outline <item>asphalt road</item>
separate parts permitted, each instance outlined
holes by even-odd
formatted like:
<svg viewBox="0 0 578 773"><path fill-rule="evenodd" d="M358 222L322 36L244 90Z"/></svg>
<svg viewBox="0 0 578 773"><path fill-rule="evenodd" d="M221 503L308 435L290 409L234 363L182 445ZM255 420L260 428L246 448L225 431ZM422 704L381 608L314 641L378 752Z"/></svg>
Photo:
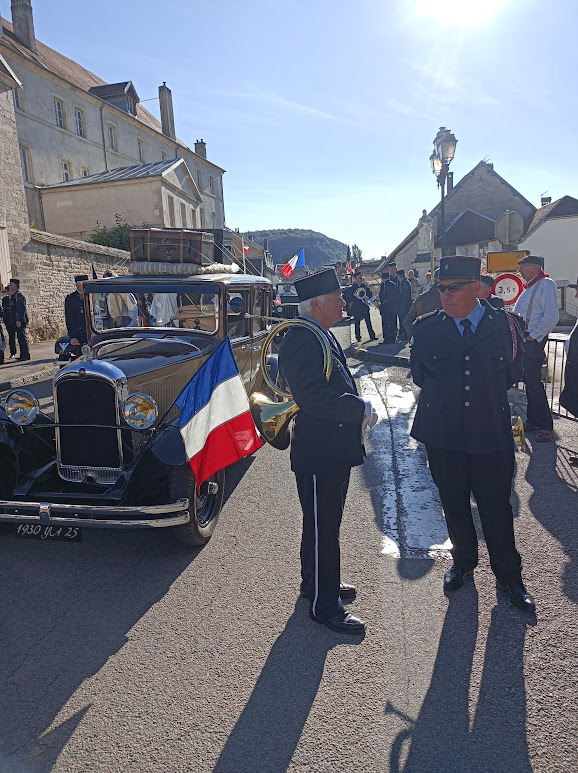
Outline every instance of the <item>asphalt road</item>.
<svg viewBox="0 0 578 773"><path fill-rule="evenodd" d="M238 773L491 773L568 772L578 770L578 663L576 635L578 621L577 472L567 464L569 450L578 450L578 424L557 420L558 444L533 447L519 457L515 492L516 532L527 584L538 602L537 620L528 619L496 591L483 544L476 577L448 599L440 587L448 561L439 519L439 506L421 453L406 437L414 393L405 368L372 369L355 362L362 390L378 405L381 420L371 437L366 465L354 470L342 530L342 577L359 587L351 609L368 621L365 638L337 635L309 620L305 601L298 599L300 510L287 454L267 447L229 471L225 504L214 538L201 550L184 549L168 531L142 532L85 531L83 543L45 543L0 536L0 772L13 773L63 771ZM49 385L42 382L30 388L49 402Z"/></svg>

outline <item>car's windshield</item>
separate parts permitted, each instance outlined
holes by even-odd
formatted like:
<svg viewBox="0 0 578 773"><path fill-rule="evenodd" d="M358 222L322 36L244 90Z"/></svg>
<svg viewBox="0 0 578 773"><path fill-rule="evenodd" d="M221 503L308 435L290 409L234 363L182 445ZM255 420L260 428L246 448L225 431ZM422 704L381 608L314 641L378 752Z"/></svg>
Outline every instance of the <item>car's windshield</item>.
<svg viewBox="0 0 578 773"><path fill-rule="evenodd" d="M92 329L97 333L120 328L156 328L163 327L199 330L210 333L217 333L219 316L219 290L215 286L183 288L176 287L164 288L162 292L156 287L133 287L128 292L126 287L111 287L109 292L91 290L89 294L89 303Z"/></svg>

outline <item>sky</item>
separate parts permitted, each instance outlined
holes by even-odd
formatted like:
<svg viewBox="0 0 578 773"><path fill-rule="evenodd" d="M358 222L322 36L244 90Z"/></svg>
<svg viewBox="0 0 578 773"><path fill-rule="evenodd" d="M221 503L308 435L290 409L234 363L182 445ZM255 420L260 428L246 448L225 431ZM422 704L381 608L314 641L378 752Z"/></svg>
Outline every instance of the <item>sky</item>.
<svg viewBox="0 0 578 773"><path fill-rule="evenodd" d="M178 0L102 0L94 2L32 0L36 37L111 83L132 79L143 105L158 117L158 87L164 80L173 92L177 136L191 148L198 137L206 140L208 159L223 167L226 225L246 231L279 228L309 228L361 248L364 260L390 253L416 225L423 209L432 209L440 197L429 159L438 127L450 127L459 141L451 167L455 183L482 159L492 162L496 171L537 207L544 192L556 199L566 194L578 196L577 7L574 0L371 0L211 0L203 3ZM1 15L10 18L8 0L0 0Z"/></svg>

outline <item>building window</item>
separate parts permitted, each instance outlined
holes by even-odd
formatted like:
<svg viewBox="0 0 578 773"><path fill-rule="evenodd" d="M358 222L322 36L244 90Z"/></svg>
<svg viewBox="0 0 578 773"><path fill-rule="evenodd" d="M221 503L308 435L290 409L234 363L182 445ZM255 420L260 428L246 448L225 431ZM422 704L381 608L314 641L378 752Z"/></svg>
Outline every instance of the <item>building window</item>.
<svg viewBox="0 0 578 773"><path fill-rule="evenodd" d="M181 202L180 206L181 214L181 227L184 228L188 228L186 211L186 207L184 203Z"/></svg>
<svg viewBox="0 0 578 773"><path fill-rule="evenodd" d="M70 168L69 162L63 160L61 163L62 180L65 182L70 181L71 177Z"/></svg>
<svg viewBox="0 0 578 773"><path fill-rule="evenodd" d="M144 141L140 139L137 139L138 153L138 158L141 163L144 163L145 161Z"/></svg>
<svg viewBox="0 0 578 773"><path fill-rule="evenodd" d="M192 228L195 229L197 228L197 218L195 210L191 208L191 220Z"/></svg>
<svg viewBox="0 0 578 773"><path fill-rule="evenodd" d="M24 109L23 108L22 105L22 101L20 93L20 89L16 88L12 90L13 94L14 107L20 110Z"/></svg>
<svg viewBox="0 0 578 773"><path fill-rule="evenodd" d="M90 170L87 168L82 168L81 171L81 176L84 177L88 177L90 174Z"/></svg>
<svg viewBox="0 0 578 773"><path fill-rule="evenodd" d="M215 229L216 227L216 214L214 211L212 214L212 228Z"/></svg>
<svg viewBox="0 0 578 773"><path fill-rule="evenodd" d="M30 182L28 161L27 150L23 147L21 145L19 149L22 171L23 178L25 182Z"/></svg>
<svg viewBox="0 0 578 773"><path fill-rule="evenodd" d="M174 198L170 195L167 196L168 204L168 213L169 227L175 227L175 215Z"/></svg>
<svg viewBox="0 0 578 773"><path fill-rule="evenodd" d="M197 170L197 179L199 190L202 189L202 174L201 170Z"/></svg>
<svg viewBox="0 0 578 773"><path fill-rule="evenodd" d="M57 127L61 128L65 128L63 106L63 104L61 100L54 98L53 103L54 101L54 107L55 119Z"/></svg>
<svg viewBox="0 0 578 773"><path fill-rule="evenodd" d="M77 135L81 137L85 137L85 129L84 114L82 110L75 108L75 119L76 131Z"/></svg>
<svg viewBox="0 0 578 773"><path fill-rule="evenodd" d="M200 211L200 226L201 228L205 227L205 213L204 208L201 208Z"/></svg>
<svg viewBox="0 0 578 773"><path fill-rule="evenodd" d="M214 194L214 179L211 175L209 178L209 189L210 193Z"/></svg>
<svg viewBox="0 0 578 773"><path fill-rule="evenodd" d="M167 160L167 153L165 151L161 151L161 159L163 162Z"/></svg>
<svg viewBox="0 0 578 773"><path fill-rule="evenodd" d="M116 151L117 149L117 143L116 128L112 125L108 123L108 141L109 149Z"/></svg>
<svg viewBox="0 0 578 773"><path fill-rule="evenodd" d="M127 98L128 108L129 113L133 114L133 116L135 112L134 107L134 102L132 97L128 96Z"/></svg>

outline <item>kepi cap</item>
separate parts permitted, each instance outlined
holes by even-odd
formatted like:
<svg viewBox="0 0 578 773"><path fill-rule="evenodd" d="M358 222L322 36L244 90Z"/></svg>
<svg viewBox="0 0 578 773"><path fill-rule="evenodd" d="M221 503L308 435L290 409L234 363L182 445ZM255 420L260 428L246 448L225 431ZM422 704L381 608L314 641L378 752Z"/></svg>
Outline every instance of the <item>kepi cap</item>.
<svg viewBox="0 0 578 773"><path fill-rule="evenodd" d="M18 288L20 285L20 280L16 278L12 278L9 280L9 284L13 284L17 286Z"/></svg>
<svg viewBox="0 0 578 773"><path fill-rule="evenodd" d="M542 257L530 255L527 255L518 261L517 264L518 266L526 264L532 264L540 266L542 268L544 264L544 260Z"/></svg>
<svg viewBox="0 0 578 773"><path fill-rule="evenodd" d="M308 300L312 298L328 294L341 290L338 277L334 268L329 268L299 279L294 282L294 286L300 302Z"/></svg>
<svg viewBox="0 0 578 773"><path fill-rule="evenodd" d="M452 279L471 279L479 281L481 270L481 258L465 256L440 257L439 280Z"/></svg>
<svg viewBox="0 0 578 773"><path fill-rule="evenodd" d="M393 260L387 263L388 267L397 267L397 263Z"/></svg>
<svg viewBox="0 0 578 773"><path fill-rule="evenodd" d="M78 282L88 281L89 278L87 274L80 274L82 275L77 275L74 277L74 281L77 282Z"/></svg>

